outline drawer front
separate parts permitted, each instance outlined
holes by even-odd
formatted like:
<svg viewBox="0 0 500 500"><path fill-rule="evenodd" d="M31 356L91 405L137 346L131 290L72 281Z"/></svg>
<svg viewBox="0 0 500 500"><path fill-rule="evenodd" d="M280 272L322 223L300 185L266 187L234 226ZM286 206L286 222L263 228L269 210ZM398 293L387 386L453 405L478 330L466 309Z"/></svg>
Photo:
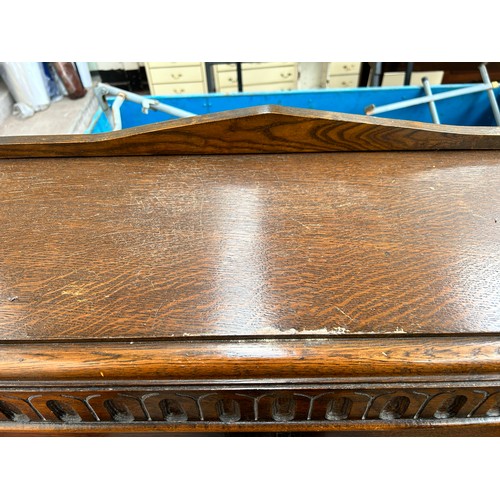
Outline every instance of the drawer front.
<svg viewBox="0 0 500 500"><path fill-rule="evenodd" d="M297 88L295 82L284 83L276 82L274 83L267 83L255 85L244 85L243 90L246 92L253 92L276 91L282 91L293 90ZM237 85L232 85L230 86L222 87L218 92L227 93L232 93L237 92Z"/></svg>
<svg viewBox="0 0 500 500"><path fill-rule="evenodd" d="M328 75L340 75L354 73L359 73L361 66L361 62L330 62L328 68Z"/></svg>
<svg viewBox="0 0 500 500"><path fill-rule="evenodd" d="M179 94L195 94L202 93L206 92L205 86L201 81L196 83L181 83L163 84L153 85L152 91L154 95Z"/></svg>
<svg viewBox="0 0 500 500"><path fill-rule="evenodd" d="M430 85L437 85L441 84L444 75L444 71L433 71L429 72L413 72L410 81L410 85L422 86L421 80L425 75L429 80ZM404 80L405 72L386 72L383 77L382 86L400 86L404 85Z"/></svg>
<svg viewBox="0 0 500 500"><path fill-rule="evenodd" d="M191 66L185 67L177 66L179 67L163 68L155 68L151 69L151 77L153 85L168 83L199 82L203 82L204 77L201 66Z"/></svg>
<svg viewBox="0 0 500 500"><path fill-rule="evenodd" d="M243 71L242 76L244 88L249 85L258 85L266 83L294 83L296 79L296 70L295 66L288 66L284 67L255 69ZM235 71L218 73L217 78L218 84L220 88L237 85L237 72Z"/></svg>
<svg viewBox="0 0 500 500"><path fill-rule="evenodd" d="M202 63L198 62L149 62L145 64L150 68L162 68L166 67L191 66L198 66Z"/></svg>
<svg viewBox="0 0 500 500"><path fill-rule="evenodd" d="M334 76L329 78L327 82L327 88L354 88L358 86L359 75L340 75L338 76Z"/></svg>
<svg viewBox="0 0 500 500"><path fill-rule="evenodd" d="M242 63L242 70L260 69L290 66L294 66L294 63L286 62L257 62L253 63ZM236 71L236 63L232 63L228 64L223 64L215 66L215 71L219 72L230 71Z"/></svg>

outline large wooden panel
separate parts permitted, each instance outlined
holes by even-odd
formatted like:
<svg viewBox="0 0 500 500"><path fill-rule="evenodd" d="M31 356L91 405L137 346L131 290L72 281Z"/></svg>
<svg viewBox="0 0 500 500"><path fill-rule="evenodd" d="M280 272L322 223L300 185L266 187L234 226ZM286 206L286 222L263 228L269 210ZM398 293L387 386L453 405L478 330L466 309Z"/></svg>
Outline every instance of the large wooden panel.
<svg viewBox="0 0 500 500"><path fill-rule="evenodd" d="M2 339L87 339L213 335L264 335L293 331L432 333L496 332L500 330L500 166L497 152L419 152L409 153L316 154L176 157L1 160L0 165L2 184L0 222L0 334Z"/></svg>
<svg viewBox="0 0 500 500"><path fill-rule="evenodd" d="M500 428L500 168L498 128L450 127L271 107L198 117L99 136L0 138L0 434L77 434L254 431L310 431L396 435L498 435Z"/></svg>

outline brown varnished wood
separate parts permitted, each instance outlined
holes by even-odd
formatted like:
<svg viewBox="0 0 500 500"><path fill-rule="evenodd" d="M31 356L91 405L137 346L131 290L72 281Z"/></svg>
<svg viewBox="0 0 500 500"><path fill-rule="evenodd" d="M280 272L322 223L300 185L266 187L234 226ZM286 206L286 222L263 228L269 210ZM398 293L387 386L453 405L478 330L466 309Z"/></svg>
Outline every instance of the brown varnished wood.
<svg viewBox="0 0 500 500"><path fill-rule="evenodd" d="M0 433L26 435L185 432L244 432L309 431L379 435L499 435L500 410L500 168L498 128L442 127L271 107L189 119L96 137L0 138Z"/></svg>
<svg viewBox="0 0 500 500"><path fill-rule="evenodd" d="M298 383L287 385L229 386L225 385L189 386L150 385L130 387L111 384L107 386L59 387L0 388L0 432L53 433L59 427L71 433L142 432L222 432L230 430L239 432L278 431L285 429L292 431L366 432L392 434L419 433L441 435L452 429L484 435L499 435L500 392L497 386L486 383L436 385L431 383L395 384L339 384L305 385Z"/></svg>
<svg viewBox="0 0 500 500"><path fill-rule="evenodd" d="M241 423L228 424L219 422L203 422L195 424L161 422L132 424L109 422L94 424L82 424L77 426L63 425L57 423L45 424L34 423L24 424L0 423L0 436L98 436L103 437L121 435L125 436L136 435L140 436L157 435L169 436L173 433L193 433L209 436L219 432L221 437L226 433L281 433L286 428L287 432L314 432L310 435L322 437L358 436L365 437L500 437L500 421L497 420L486 426L484 420L477 419L469 421L462 419L452 422L446 421L426 422L410 420L402 422L365 421L361 427L359 422L343 421L335 424L335 431L329 421L320 425L316 422L290 422L285 425L281 422Z"/></svg>
<svg viewBox="0 0 500 500"><path fill-rule="evenodd" d="M500 332L500 229L500 162L496 152L410 152L404 153L313 154L126 158L1 160L0 165L2 184L0 222L0 340L134 339L251 336L264 337L295 334L388 333L406 334Z"/></svg>
<svg viewBox="0 0 500 500"><path fill-rule="evenodd" d="M33 157L129 156L195 154L293 153L298 152L431 150L452 149L500 149L500 132L498 127L465 127L427 124L415 122L277 106L263 106L176 120L104 134L88 135L21 137L0 137L0 158Z"/></svg>
<svg viewBox="0 0 500 500"><path fill-rule="evenodd" d="M221 380L255 381L284 380L291 378L310 381L341 380L369 381L386 380L392 376L435 378L443 375L458 380L464 375L486 378L500 378L500 335L485 339L480 337L405 339L398 338L356 339L301 339L229 341L198 341L142 342L123 343L117 342L43 344L3 344L0 367L0 380L12 382L35 383L38 379L56 381L86 380L96 382L154 380L166 382Z"/></svg>

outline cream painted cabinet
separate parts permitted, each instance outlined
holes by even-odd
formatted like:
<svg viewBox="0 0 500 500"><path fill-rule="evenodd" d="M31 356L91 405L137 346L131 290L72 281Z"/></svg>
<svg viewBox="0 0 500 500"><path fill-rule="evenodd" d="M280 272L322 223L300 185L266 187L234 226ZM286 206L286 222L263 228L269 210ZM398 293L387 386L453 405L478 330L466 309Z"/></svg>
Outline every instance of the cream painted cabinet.
<svg viewBox="0 0 500 500"><path fill-rule="evenodd" d="M242 63L242 73L243 89L246 92L259 91L268 91L291 90L297 88L297 63L281 62L268 62L266 63ZM238 92L236 64L233 63L229 64L223 64L214 66L214 79L217 92L227 93Z"/></svg>
<svg viewBox="0 0 500 500"><path fill-rule="evenodd" d="M437 85L441 84L444 75L444 71L431 71L429 72L412 72L410 81L410 85L417 86L422 86L422 77L428 77L430 85ZM400 86L404 85L405 72L387 72L383 74L382 86Z"/></svg>
<svg viewBox="0 0 500 500"><path fill-rule="evenodd" d="M204 93L208 92L205 68L205 64L201 62L149 62L145 64L151 95L176 94L189 94ZM298 89L298 63L290 62L248 62L242 64L243 91L248 92L277 91ZM326 88L346 88L358 86L361 63L357 62L331 62L326 64ZM236 63L213 65L213 71L215 90L222 93L230 93L238 91Z"/></svg>
<svg viewBox="0 0 500 500"><path fill-rule="evenodd" d="M327 67L326 88L351 88L358 87L360 70L361 70L361 62L330 62Z"/></svg>
<svg viewBox="0 0 500 500"><path fill-rule="evenodd" d="M198 62L147 62L145 65L151 95L184 94L195 94L207 92L207 87L204 63Z"/></svg>

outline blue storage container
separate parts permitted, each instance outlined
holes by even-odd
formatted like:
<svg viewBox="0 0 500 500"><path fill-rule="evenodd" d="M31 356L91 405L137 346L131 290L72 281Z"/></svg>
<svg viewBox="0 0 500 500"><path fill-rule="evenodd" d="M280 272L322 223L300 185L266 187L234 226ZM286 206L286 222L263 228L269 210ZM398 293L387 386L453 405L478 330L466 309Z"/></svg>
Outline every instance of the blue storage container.
<svg viewBox="0 0 500 500"><path fill-rule="evenodd" d="M372 104L379 106L425 96L423 88L419 86L403 86L399 87L376 87L345 89L325 89L251 93L182 95L162 96L148 96L161 102L199 115L255 106L272 104L291 107L365 115L365 108ZM496 126L486 91L436 101L441 124L449 125L482 126ZM124 129L178 118L156 111L151 111L147 114L142 113L141 108L138 104L126 101L121 106L122 125ZM432 123L429 105L427 103L377 115L379 117ZM112 128L102 110L98 109L86 133L110 132ZM431 87L433 94L464 88L470 85L440 85ZM498 101L500 88L494 90ZM114 99L110 97L108 101L111 106Z"/></svg>

